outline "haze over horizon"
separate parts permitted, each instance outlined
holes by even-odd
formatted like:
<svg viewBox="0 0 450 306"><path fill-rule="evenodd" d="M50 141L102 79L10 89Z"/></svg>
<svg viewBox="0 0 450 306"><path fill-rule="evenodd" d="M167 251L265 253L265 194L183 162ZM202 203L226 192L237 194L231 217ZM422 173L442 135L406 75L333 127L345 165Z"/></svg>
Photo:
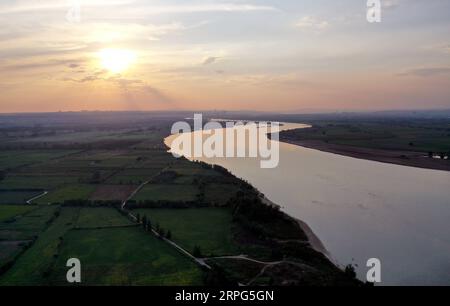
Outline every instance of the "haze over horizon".
<svg viewBox="0 0 450 306"><path fill-rule="evenodd" d="M0 113L96 110L243 110L287 112L311 109L318 111L335 110L363 110L430 109L450 108L450 2L443 0L383 0L382 23L371 24L366 21L366 0L316 1L294 0L230 0L226 1L178 0L119 0L107 1L21 0L17 1L5 0L0 5L0 91ZM80 4L80 17L66 14L72 12Z"/></svg>

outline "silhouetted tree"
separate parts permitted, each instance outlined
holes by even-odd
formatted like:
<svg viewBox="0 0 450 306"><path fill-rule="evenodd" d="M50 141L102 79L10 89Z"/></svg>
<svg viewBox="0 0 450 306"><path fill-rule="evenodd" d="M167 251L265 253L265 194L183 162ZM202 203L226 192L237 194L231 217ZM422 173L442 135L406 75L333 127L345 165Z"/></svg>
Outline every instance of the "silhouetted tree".
<svg viewBox="0 0 450 306"><path fill-rule="evenodd" d="M145 214L142 218L142 224L144 229L146 229L147 225L147 218Z"/></svg>
<svg viewBox="0 0 450 306"><path fill-rule="evenodd" d="M351 278L356 278L356 273L355 269L353 265L350 264L346 266L344 270L344 273Z"/></svg>
<svg viewBox="0 0 450 306"><path fill-rule="evenodd" d="M202 257L202 253L200 247L196 245L193 250L193 256L197 258L201 258Z"/></svg>

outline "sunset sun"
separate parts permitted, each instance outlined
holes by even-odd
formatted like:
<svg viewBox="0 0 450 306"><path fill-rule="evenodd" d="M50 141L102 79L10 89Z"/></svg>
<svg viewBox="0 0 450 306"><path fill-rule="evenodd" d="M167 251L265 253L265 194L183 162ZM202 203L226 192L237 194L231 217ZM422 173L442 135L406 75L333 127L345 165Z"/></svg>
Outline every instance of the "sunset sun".
<svg viewBox="0 0 450 306"><path fill-rule="evenodd" d="M116 49L104 49L99 52L99 56L102 67L113 73L121 73L129 68L133 63L136 59L136 54L130 50Z"/></svg>

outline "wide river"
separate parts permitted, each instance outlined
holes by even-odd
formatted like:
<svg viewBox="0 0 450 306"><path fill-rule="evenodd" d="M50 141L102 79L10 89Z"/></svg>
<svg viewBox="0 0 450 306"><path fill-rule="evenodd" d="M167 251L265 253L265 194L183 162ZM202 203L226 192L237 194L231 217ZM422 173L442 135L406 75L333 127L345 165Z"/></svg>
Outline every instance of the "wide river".
<svg viewBox="0 0 450 306"><path fill-rule="evenodd" d="M195 158L211 164L218 164L228 169L235 175L248 181L263 193L272 201L280 205L285 212L307 223L322 242L335 262L341 266L352 264L357 265L357 271L360 278L365 280L367 269L366 264L368 259L377 258L381 260L382 268L382 285L450 285L450 172L422 169L376 162L347 157L280 142L280 161L278 167L271 169L262 169L258 158ZM281 129L304 128L308 126L296 124L285 124ZM166 138L166 143L170 146L176 134Z"/></svg>

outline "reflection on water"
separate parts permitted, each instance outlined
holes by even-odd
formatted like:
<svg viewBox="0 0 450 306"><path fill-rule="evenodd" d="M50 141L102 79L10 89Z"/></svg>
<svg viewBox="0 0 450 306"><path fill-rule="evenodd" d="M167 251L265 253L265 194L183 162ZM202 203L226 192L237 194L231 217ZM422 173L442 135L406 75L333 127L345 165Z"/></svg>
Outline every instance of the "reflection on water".
<svg viewBox="0 0 450 306"><path fill-rule="evenodd" d="M372 257L379 258L382 264L382 280L384 285L413 285L450 284L450 172L414 168L351 158L292 145L280 143L280 163L276 169L261 169L258 158L200 158L199 160L224 166L237 176L247 180L274 202L280 204L285 212L306 222L321 240L335 261L341 265L352 263L358 265L357 271L361 278L365 278L367 260ZM287 124L282 129L306 126ZM176 136L166 138L167 145Z"/></svg>

